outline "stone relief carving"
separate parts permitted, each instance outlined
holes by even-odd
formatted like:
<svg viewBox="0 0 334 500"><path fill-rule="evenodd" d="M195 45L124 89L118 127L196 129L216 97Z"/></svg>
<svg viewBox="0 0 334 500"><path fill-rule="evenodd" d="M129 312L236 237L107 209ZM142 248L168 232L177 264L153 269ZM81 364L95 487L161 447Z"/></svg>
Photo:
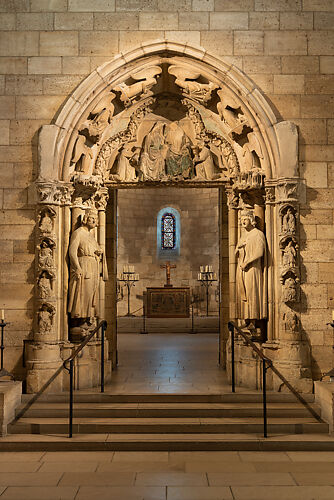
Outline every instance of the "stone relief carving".
<svg viewBox="0 0 334 500"><path fill-rule="evenodd" d="M56 214L55 210L51 207L46 207L41 210L40 209L39 218L39 229L42 234L50 234L53 232L54 228L54 222L56 215Z"/></svg>
<svg viewBox="0 0 334 500"><path fill-rule="evenodd" d="M110 91L100 100L90 112L89 118L85 121L81 129L82 130L87 129L90 136L92 137L96 137L97 141L99 141L105 129L109 125L114 114L115 107L112 101L116 98L116 94Z"/></svg>
<svg viewBox="0 0 334 500"><path fill-rule="evenodd" d="M44 334L50 333L52 331L53 325L53 321L55 314L55 308L52 304L48 303L43 303L40 307L40 308L38 312L38 329L39 333Z"/></svg>
<svg viewBox="0 0 334 500"><path fill-rule="evenodd" d="M197 71L189 69L183 66L171 65L168 69L168 73L176 77L175 84L183 89L183 95L184 95L200 103L205 104L211 99L212 91L218 88L218 86L212 82L206 83L201 83L195 80L197 80L204 77Z"/></svg>
<svg viewBox="0 0 334 500"><path fill-rule="evenodd" d="M41 269L42 268L53 268L54 266L54 261L53 252L56 245L54 241L50 238L43 238L39 245L37 245L38 253L38 263Z"/></svg>
<svg viewBox="0 0 334 500"><path fill-rule="evenodd" d="M253 211L250 210L241 212L241 226L245 232L239 240L235 252L238 260L237 267L236 281L237 297L237 318L253 321L251 320L263 319L267 317L267 249L265 237L262 231L255 227L256 223Z"/></svg>
<svg viewBox="0 0 334 500"><path fill-rule="evenodd" d="M297 314L289 309L287 309L283 311L282 315L282 319L285 331L289 332L296 333L299 331L299 324L300 326L299 319L297 315Z"/></svg>
<svg viewBox="0 0 334 500"><path fill-rule="evenodd" d="M87 175L91 172L92 168L92 163L94 156L92 148L86 144L86 136L79 134L75 143L73 151L72 162L75 166L75 171Z"/></svg>
<svg viewBox="0 0 334 500"><path fill-rule="evenodd" d="M296 230L296 222L295 211L293 207L292 206L288 206L283 209L282 208L281 215L282 219L281 224L282 233L284 234L285 233L294 234Z"/></svg>
<svg viewBox="0 0 334 500"><path fill-rule="evenodd" d="M151 66L130 75L133 80L136 80L136 83L130 84L122 83L116 86L113 90L120 92L121 96L120 98L126 107L130 106L138 97L143 98L153 94L150 89L157 83L157 78L161 73L163 69L159 66Z"/></svg>
<svg viewBox="0 0 334 500"><path fill-rule="evenodd" d="M243 130L244 126L248 124L247 119L240 105L232 95L226 93L227 90L221 89L217 91L220 100L217 105L217 110L220 117L228 126L231 130L231 132L235 132L237 134L241 134Z"/></svg>
<svg viewBox="0 0 334 500"><path fill-rule="evenodd" d="M71 195L73 190L73 186L69 183L55 182L36 182L37 195L37 199L38 203L42 204L61 205L69 205L71 202Z"/></svg>
<svg viewBox="0 0 334 500"><path fill-rule="evenodd" d="M286 303L292 303L298 301L299 289L299 279L296 277L289 274L285 277L283 277L283 286L282 301Z"/></svg>
<svg viewBox="0 0 334 500"><path fill-rule="evenodd" d="M244 143L242 147L243 152L244 164L244 169L251 171L259 171L261 168L261 160L263 160L263 154L261 146L259 140L254 132L247 133L247 142Z"/></svg>
<svg viewBox="0 0 334 500"><path fill-rule="evenodd" d="M282 249L282 264L284 269L288 268L292 268L296 267L297 263L297 253L298 245L291 239L289 239L285 246Z"/></svg>
<svg viewBox="0 0 334 500"><path fill-rule="evenodd" d="M93 234L94 229L98 223L97 211L89 209L85 214L81 226L72 233L69 249L70 267L69 299L68 308L71 318L78 319L82 322L89 321L98 315L98 288L100 276L105 280L107 279L106 261L102 251Z"/></svg>
<svg viewBox="0 0 334 500"><path fill-rule="evenodd" d="M38 279L38 292L39 296L41 299L45 299L49 298L52 294L52 287L51 283L54 276L50 271L42 271Z"/></svg>
<svg viewBox="0 0 334 500"><path fill-rule="evenodd" d="M277 199L280 201L297 200L298 198L298 185L296 182L292 182L284 181L284 182L277 185Z"/></svg>

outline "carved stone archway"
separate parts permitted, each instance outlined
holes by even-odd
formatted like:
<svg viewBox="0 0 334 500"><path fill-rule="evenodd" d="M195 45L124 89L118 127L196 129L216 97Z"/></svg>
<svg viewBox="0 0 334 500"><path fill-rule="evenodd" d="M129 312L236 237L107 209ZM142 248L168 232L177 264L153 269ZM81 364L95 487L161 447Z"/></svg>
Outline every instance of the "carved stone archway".
<svg viewBox="0 0 334 500"><path fill-rule="evenodd" d="M39 146L39 174L36 184L36 279L34 335L28 351L28 392L35 392L60 363L65 352L72 348L68 335L68 248L70 235L87 208L96 208L99 214L98 242L105 249L105 212L109 194L114 188L149 186L223 187L227 193L229 216L229 255L230 319L235 319L235 284L236 264L234 252L239 234L238 211L245 207L253 210L266 234L269 254L268 277L268 306L267 337L264 349L298 380L303 389L309 386L307 347L301 336L298 314L299 288L299 261L298 248L299 230L297 130L293 123L277 120L268 102L253 82L239 69L208 53L202 48L164 40L145 44L102 65L84 80L68 99L52 124L41 127ZM257 385L257 367L251 359L248 348L241 343L237 351L240 361L244 360L244 371L240 370L240 384L247 380ZM99 293L101 317L104 309L104 285L101 281ZM91 385L93 376L83 384ZM255 375L249 376L249 364ZM95 359L92 347L90 360ZM94 363L89 366L94 374ZM59 390L64 385L60 379Z"/></svg>

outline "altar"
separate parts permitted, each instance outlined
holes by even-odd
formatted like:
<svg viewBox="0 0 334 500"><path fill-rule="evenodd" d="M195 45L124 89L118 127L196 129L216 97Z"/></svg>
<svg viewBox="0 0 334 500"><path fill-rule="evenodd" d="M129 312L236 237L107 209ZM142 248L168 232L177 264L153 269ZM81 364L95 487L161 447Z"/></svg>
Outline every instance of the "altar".
<svg viewBox="0 0 334 500"><path fill-rule="evenodd" d="M146 311L146 316L149 318L188 318L190 314L190 287L151 287L147 289L146 302L147 306Z"/></svg>

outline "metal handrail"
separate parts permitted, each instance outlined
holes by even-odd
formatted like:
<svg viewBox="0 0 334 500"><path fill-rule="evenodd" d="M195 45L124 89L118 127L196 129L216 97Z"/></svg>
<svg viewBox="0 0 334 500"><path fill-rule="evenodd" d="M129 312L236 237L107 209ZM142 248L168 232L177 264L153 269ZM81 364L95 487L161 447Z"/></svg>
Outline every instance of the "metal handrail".
<svg viewBox="0 0 334 500"><path fill-rule="evenodd" d="M236 330L243 338L252 348L262 360L262 373L263 379L262 383L263 395L263 406L264 428L264 437L267 437L267 419L266 396L266 371L270 368L286 386L298 400L309 412L317 421L322 422L322 420L320 416L278 370L273 364L272 360L265 356L262 351L241 329L231 321L228 324L228 328L231 333L231 351L232 365L231 369L232 379L232 392L235 392L235 371L234 340L234 330Z"/></svg>
<svg viewBox="0 0 334 500"><path fill-rule="evenodd" d="M70 388L69 411L69 437L72 437L73 421L73 397L74 383L73 385L74 377L74 361L78 355L98 331L101 327L101 392L104 392L104 344L105 332L107 325L107 320L102 320L74 351L59 367L46 383L42 387L38 392L34 394L24 407L18 412L13 421L15 424L40 397L50 385L58 376L64 368L68 371L70 376ZM69 368L65 365L69 363Z"/></svg>

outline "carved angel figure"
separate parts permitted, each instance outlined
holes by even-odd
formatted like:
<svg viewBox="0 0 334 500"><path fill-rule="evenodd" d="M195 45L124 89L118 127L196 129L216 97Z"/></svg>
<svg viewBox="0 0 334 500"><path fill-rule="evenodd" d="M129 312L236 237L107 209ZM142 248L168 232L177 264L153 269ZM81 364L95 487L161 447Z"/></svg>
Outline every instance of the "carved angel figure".
<svg viewBox="0 0 334 500"><path fill-rule="evenodd" d="M112 117L114 113L114 106L112 102L116 96L116 93L110 92L102 98L95 106L90 113L93 117L91 120L87 120L84 124L84 129L86 126L91 136L96 136L99 138L102 134L104 130L109 124Z"/></svg>
<svg viewBox="0 0 334 500"><path fill-rule="evenodd" d="M248 141L243 146L243 155L245 163L246 170L253 170L261 168L261 164L260 160L263 159L263 155L260 143L255 133L251 132L247 134Z"/></svg>
<svg viewBox="0 0 334 500"><path fill-rule="evenodd" d="M86 143L86 139L84 135L79 134L77 139L73 150L72 163L76 163L75 170L81 172L86 175L90 173L90 167L93 157L93 153L90 147Z"/></svg>
<svg viewBox="0 0 334 500"><path fill-rule="evenodd" d="M217 105L218 114L229 126L233 132L237 134L241 134L243 127L247 122L247 119L242 110L240 105L235 98L231 95L226 93L226 90L221 89L217 91L220 101Z"/></svg>
<svg viewBox="0 0 334 500"><path fill-rule="evenodd" d="M176 77L175 84L181 87L186 95L204 104L210 100L212 91L219 87L212 82L206 83L201 83L195 80L201 77L201 73L181 66L173 65L169 67L168 72Z"/></svg>
<svg viewBox="0 0 334 500"><path fill-rule="evenodd" d="M143 69L130 75L133 80L137 80L137 82L130 85L123 83L120 84L115 87L114 90L121 92L121 101L125 103L126 106L131 104L134 99L140 94L147 96L152 94L150 90L157 82L157 76L162 72L162 68L159 66L151 66Z"/></svg>

